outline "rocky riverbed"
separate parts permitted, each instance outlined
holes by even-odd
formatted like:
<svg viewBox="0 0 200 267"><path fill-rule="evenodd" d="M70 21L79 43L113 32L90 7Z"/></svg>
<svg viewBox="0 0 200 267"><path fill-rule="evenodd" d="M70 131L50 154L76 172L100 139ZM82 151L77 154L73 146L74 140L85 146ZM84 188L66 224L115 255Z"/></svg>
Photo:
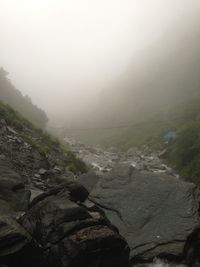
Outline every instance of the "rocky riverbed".
<svg viewBox="0 0 200 267"><path fill-rule="evenodd" d="M163 162L162 157L166 151L165 149L161 150L151 150L148 146L144 146L139 149L135 148L131 148L126 152L122 152L114 148L107 149L107 150L103 149L99 146L94 147L94 146L89 147L79 143L72 139L67 137L64 139L70 146L71 150L80 158L90 166L98 175L102 175L107 172L111 171L117 164L129 165L140 171L144 170L149 171L155 173L166 174L178 178L179 176L173 169L168 166Z"/></svg>

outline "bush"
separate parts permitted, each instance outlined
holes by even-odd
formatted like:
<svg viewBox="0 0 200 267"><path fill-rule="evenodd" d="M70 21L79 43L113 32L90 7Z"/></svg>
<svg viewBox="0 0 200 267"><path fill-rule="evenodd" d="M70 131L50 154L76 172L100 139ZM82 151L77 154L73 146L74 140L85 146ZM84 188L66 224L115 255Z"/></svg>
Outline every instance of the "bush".
<svg viewBox="0 0 200 267"><path fill-rule="evenodd" d="M178 170L183 178L188 181L193 182L199 185L200 185L200 123L199 121L195 121L193 122L188 124L181 129L180 130L177 135L177 138L170 144L168 149L167 158L172 165Z"/></svg>
<svg viewBox="0 0 200 267"><path fill-rule="evenodd" d="M25 141L31 145L32 149L40 153L43 157L50 153L56 158L60 158L60 163L67 167L76 174L81 173L87 172L87 168L85 163L79 159L70 151L68 151L64 145L60 143L58 139L41 129L35 126L21 115L9 106L0 101L0 119L4 119L8 125L12 126L17 131L19 136Z"/></svg>

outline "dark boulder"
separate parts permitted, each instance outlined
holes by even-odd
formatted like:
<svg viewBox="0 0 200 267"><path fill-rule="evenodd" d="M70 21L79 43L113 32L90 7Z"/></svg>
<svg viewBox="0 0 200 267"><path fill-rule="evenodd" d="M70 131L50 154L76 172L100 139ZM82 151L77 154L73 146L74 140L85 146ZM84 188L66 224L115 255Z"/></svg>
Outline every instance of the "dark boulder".
<svg viewBox="0 0 200 267"><path fill-rule="evenodd" d="M42 261L42 252L40 248L34 243L30 235L13 219L7 216L0 216L0 266L17 267L24 267L28 266L32 267L39 266Z"/></svg>
<svg viewBox="0 0 200 267"><path fill-rule="evenodd" d="M35 199L29 211L25 214L21 220L21 222L25 229L29 232L45 251L46 259L46 266L69 267L88 267L92 266L105 267L109 266L124 267L128 266L129 250L127 243L118 233L115 227L113 227L103 215L103 211L99 213L98 219L96 215L99 209L91 208L87 208L85 204L80 202L83 198L81 193L81 199L79 194L80 187L78 184L77 187L78 191L75 190L75 183L72 187L59 187L46 193ZM75 198L78 202L73 202Z"/></svg>
<svg viewBox="0 0 200 267"><path fill-rule="evenodd" d="M82 229L78 231L64 239L58 244L52 247L49 252L49 258L51 258L51 266L66 267L108 267L112 266L119 267L129 267L129 249L124 239L107 226L98 225ZM55 255L52 259L51 255ZM58 255L55 257L56 253Z"/></svg>
<svg viewBox="0 0 200 267"><path fill-rule="evenodd" d="M30 203L30 207L34 206L37 203L43 200L49 196L64 195L66 196L67 194L67 200L69 197L72 201L77 202L84 202L87 198L89 194L87 190L80 184L79 183L70 181L71 182L66 182L54 187L54 188L47 191L33 199L34 200Z"/></svg>
<svg viewBox="0 0 200 267"><path fill-rule="evenodd" d="M99 180L99 176L92 171L89 172L81 175L80 175L77 180L79 180L77 181L81 184L90 192L94 187L98 181Z"/></svg>
<svg viewBox="0 0 200 267"><path fill-rule="evenodd" d="M130 247L132 260L149 260L160 255L170 255L178 258L182 256L184 246L188 237L199 223L199 216L198 212L199 206L199 189L193 184L184 182L172 177L145 172L139 172L128 166L120 165L101 179L91 193L90 199L105 211L106 217L119 229L120 233L127 241Z"/></svg>
<svg viewBox="0 0 200 267"><path fill-rule="evenodd" d="M30 242L31 238L29 234L13 219L9 217L5 216L0 216L0 257L13 254L20 250Z"/></svg>
<svg viewBox="0 0 200 267"><path fill-rule="evenodd" d="M200 267L200 228L196 228L193 233L189 236L185 246L185 254L186 264L190 267Z"/></svg>
<svg viewBox="0 0 200 267"><path fill-rule="evenodd" d="M11 170L10 166L7 165L10 163L0 160L0 210L1 214L16 212L26 211L28 207L30 198L30 191L26 189L25 184L26 181L15 172L15 171Z"/></svg>

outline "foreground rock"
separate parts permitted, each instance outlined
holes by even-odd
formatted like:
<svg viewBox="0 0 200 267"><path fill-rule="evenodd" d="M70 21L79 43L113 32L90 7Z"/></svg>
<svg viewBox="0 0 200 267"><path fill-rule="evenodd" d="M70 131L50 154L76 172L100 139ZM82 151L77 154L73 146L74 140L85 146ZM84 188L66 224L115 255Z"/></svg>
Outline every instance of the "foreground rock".
<svg viewBox="0 0 200 267"><path fill-rule="evenodd" d="M198 214L200 194L196 186L192 184L181 181L172 177L145 172L141 172L122 165L117 167L111 172L105 175L97 184L91 193L90 199L101 207L105 212L110 221L120 230L120 234L127 240L131 250L131 258L133 261L140 260L150 260L157 256L166 255L173 256L177 258L182 256L187 238L199 224L199 214Z"/></svg>
<svg viewBox="0 0 200 267"><path fill-rule="evenodd" d="M98 181L100 177L92 171L89 171L88 173L80 175L77 179L77 181L85 187L88 191L88 192L92 192L91 191L94 187Z"/></svg>
<svg viewBox="0 0 200 267"><path fill-rule="evenodd" d="M42 252L40 248L35 244L31 237L15 220L8 216L0 216L0 266L7 267L24 267L28 266L33 267L38 266L38 262L41 262L42 256Z"/></svg>
<svg viewBox="0 0 200 267"><path fill-rule="evenodd" d="M186 262L189 267L199 267L200 265L200 228L197 228L189 237L186 244L185 248Z"/></svg>
<svg viewBox="0 0 200 267"><path fill-rule="evenodd" d="M94 205L85 204L84 202L88 195L83 187L74 183L66 183L36 198L32 204L30 210L26 213L22 219L22 225L40 245L45 251L46 266L67 267L91 267L95 266L102 267L108 267L113 266L120 267L124 267L128 266L129 256L129 249L127 243L118 233L115 227L110 224L102 212Z"/></svg>
<svg viewBox="0 0 200 267"><path fill-rule="evenodd" d="M9 167L8 163L2 160L0 160L0 214L12 214L13 217L15 214L26 211L28 207L30 198L30 191L26 189L25 184L26 181L14 171Z"/></svg>
<svg viewBox="0 0 200 267"><path fill-rule="evenodd" d="M13 254L19 251L20 250L30 242L31 238L27 232L14 220L9 217L5 216L1 216L0 219L0 257L1 257Z"/></svg>

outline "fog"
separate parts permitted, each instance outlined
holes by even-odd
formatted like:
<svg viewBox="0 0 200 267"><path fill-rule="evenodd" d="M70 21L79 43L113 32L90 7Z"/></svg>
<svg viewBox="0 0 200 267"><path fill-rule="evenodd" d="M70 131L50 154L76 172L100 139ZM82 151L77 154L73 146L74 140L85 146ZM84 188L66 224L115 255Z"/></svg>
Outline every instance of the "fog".
<svg viewBox="0 0 200 267"><path fill-rule="evenodd" d="M169 36L173 39L181 31L191 25L197 27L200 19L200 0L194 0L72 0L0 0L0 64L10 73L9 77L14 85L25 95L29 95L36 104L47 112L52 124L62 124L78 116L84 110L89 110L92 103L101 96L103 91L109 90L134 60L134 69L141 68L141 62L151 48L158 45L161 39L169 43Z"/></svg>

